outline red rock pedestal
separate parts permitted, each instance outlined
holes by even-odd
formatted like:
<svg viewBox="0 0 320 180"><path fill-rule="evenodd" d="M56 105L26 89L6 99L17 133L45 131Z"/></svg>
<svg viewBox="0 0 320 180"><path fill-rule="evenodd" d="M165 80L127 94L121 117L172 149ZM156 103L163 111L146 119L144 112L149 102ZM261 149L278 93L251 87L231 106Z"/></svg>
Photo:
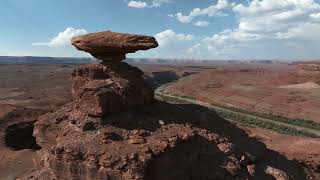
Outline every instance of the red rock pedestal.
<svg viewBox="0 0 320 180"><path fill-rule="evenodd" d="M153 90L146 86L142 77L143 72L136 68L122 62L123 63L113 63L106 65L96 64L83 66L75 70L72 75L73 81L72 91L74 102L78 105L75 108L89 115L97 117L101 117L108 114L118 112L143 105L152 104L154 95Z"/></svg>

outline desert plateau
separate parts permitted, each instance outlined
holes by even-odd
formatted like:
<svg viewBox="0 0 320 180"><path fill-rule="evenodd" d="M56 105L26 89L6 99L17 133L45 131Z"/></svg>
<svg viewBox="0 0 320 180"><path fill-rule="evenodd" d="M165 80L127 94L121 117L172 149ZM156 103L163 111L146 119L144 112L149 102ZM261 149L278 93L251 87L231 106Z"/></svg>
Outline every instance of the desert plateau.
<svg viewBox="0 0 320 180"><path fill-rule="evenodd" d="M0 10L0 180L320 180L320 0L114 0L27 0L1 0Z"/></svg>
<svg viewBox="0 0 320 180"><path fill-rule="evenodd" d="M1 127L3 127L1 145L1 176L7 179L18 177L35 169L32 161L40 147L33 136L34 123L40 115L57 110L67 103L72 101L71 94L72 81L70 75L74 69L83 66L78 64L55 64L51 65L41 64L36 65L24 64L8 64L0 66L1 77L6 77L1 80L2 93L1 104ZM279 96L286 93L281 91L288 91L281 86L299 86L291 82L302 84L309 82L316 83L317 76L303 76L299 74L301 65L278 63L270 64L251 62L236 62L210 64L200 63L196 64L192 63L171 65L155 64L132 64L143 70L145 82L155 89L165 85L165 90L173 94L183 93L186 97L191 96L205 102L210 102L213 98L216 103L225 103L224 99L230 98L229 104L235 103L233 106L252 111L263 112L256 109L251 109L242 104L236 104L238 101L245 103L257 101L256 94L248 93L247 89L232 89L236 86L241 86L243 79L251 79L250 83L260 87L269 87L268 92L271 96L263 98L265 102L258 100L263 104L274 101L275 94ZM315 179L319 177L320 153L320 142L318 138L301 137L278 132L273 130L256 127L239 123L232 125L231 136L236 129L260 146L266 146L270 152L265 158L281 156L283 163L292 163L299 167L304 178ZM178 105L167 105L158 101L154 108L161 112L161 118L152 112L151 117L167 122L166 117L164 112L171 114L167 109L177 108L173 114L180 113L177 117L189 124L189 117L194 116L196 121L203 115L198 116L199 111L205 111L210 114L217 112L207 110L187 102L174 102ZM316 109L318 101L312 101L311 95L316 88L304 89L294 89L288 89L299 93L310 100L304 103L309 103L308 107ZM216 131L226 133L222 130L227 122L217 115L213 115L212 124ZM267 107L271 109L278 109L279 114L290 113L291 107L299 108L300 99L292 99L292 104L282 111L277 108ZM290 73L295 75L296 81L283 80L280 78ZM253 73L262 69L268 72L264 81L261 81L261 74ZM236 79L228 80L226 73L237 73ZM11 131L18 134L15 140L8 139ZM203 79L207 77L208 84L192 79L197 78ZM232 100L228 91L237 90L238 94L234 93ZM245 100L233 101L237 96L240 100L245 95ZM126 118L122 116L113 118L121 118L124 124ZM222 85L218 87L211 85L218 82ZM217 121L221 121L217 127L213 124ZM283 104L287 103L286 99L281 99ZM149 107L144 113L151 113ZM309 117L318 117L312 113ZM232 141L240 141L233 137ZM278 81L274 77L280 77ZM187 82L193 82L192 86ZM309 150L304 149L307 145ZM312 119L317 122L317 118ZM300 117L294 115L291 117Z"/></svg>

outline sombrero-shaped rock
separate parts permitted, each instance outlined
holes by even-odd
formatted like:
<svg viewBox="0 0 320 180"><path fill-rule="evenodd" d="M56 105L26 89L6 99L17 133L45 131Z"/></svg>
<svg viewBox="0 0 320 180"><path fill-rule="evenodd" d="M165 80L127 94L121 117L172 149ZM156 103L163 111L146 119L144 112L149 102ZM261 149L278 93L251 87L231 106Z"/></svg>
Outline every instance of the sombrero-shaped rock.
<svg viewBox="0 0 320 180"><path fill-rule="evenodd" d="M139 50L146 50L158 47L158 44L155 38L148 36L131 34L119 33L108 31L104 31L106 32L101 32L93 33L77 37L72 38L72 43L78 50L87 52L96 58L105 61L120 61L126 58L125 54L129 53L133 53Z"/></svg>

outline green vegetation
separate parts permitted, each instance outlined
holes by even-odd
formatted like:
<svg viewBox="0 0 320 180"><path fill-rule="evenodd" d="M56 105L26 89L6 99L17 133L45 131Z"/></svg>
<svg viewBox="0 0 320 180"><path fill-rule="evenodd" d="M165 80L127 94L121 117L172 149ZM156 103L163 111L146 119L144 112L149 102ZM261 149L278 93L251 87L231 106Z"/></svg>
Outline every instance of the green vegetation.
<svg viewBox="0 0 320 180"><path fill-rule="evenodd" d="M288 127L270 122L262 121L255 117L245 116L247 115L232 112L219 109L215 109L216 112L223 118L232 121L242 124L265 129L274 131L283 134L291 135L295 136L308 137L315 138L320 137L317 135L306 131Z"/></svg>
<svg viewBox="0 0 320 180"><path fill-rule="evenodd" d="M234 107L225 106L215 103L211 103L212 106L221 107L219 108L227 109L232 111L241 113L255 116L276 121L298 126L312 129L316 130L320 130L320 123L314 122L316 121L302 119L294 118L290 118L278 115L261 113L243 109L238 108ZM183 98L187 99L196 100L196 98L190 96L177 94L172 94L172 96L180 97Z"/></svg>
<svg viewBox="0 0 320 180"><path fill-rule="evenodd" d="M297 119L291 119L286 117L269 114L264 114L250 111L233 107L222 106L222 105L212 103L211 105L219 108L214 108L217 113L223 118L230 121L244 125L254 127L270 130L283 134L291 135L296 136L316 138L320 137L316 134L303 130L285 126L286 125L277 124L276 122L280 122L293 125L307 128L311 129L320 130L320 124L309 120ZM196 100L196 98L190 96L177 94L169 94L173 96L192 100ZM176 99L168 97L164 95L158 94L157 95L170 101L177 101ZM272 120L276 123L264 121L263 119Z"/></svg>
<svg viewBox="0 0 320 180"><path fill-rule="evenodd" d="M315 122L310 120L299 119L295 119L277 115L269 114L265 114L251 111L233 107L223 106L215 103L211 103L212 106L215 106L230 110L236 112L247 114L263 118L268 119L279 122L281 122L285 123L302 127L304 127L316 130L320 130L320 123Z"/></svg>
<svg viewBox="0 0 320 180"><path fill-rule="evenodd" d="M175 96L187 99L196 100L196 98L191 96L183 95L173 94L173 96Z"/></svg>

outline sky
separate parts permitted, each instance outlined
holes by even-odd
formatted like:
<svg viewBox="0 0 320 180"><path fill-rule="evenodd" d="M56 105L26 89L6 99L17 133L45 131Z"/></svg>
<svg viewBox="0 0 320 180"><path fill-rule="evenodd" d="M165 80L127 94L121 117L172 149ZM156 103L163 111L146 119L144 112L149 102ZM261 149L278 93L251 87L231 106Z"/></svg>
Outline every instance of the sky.
<svg viewBox="0 0 320 180"><path fill-rule="evenodd" d="M134 0L6 0L1 0L0 11L0 56L43 56L66 57L89 57L88 54L78 51L69 44L72 37L94 32L109 30L116 32L150 35L155 37L159 43L159 48L147 51L139 51L133 54L129 54L127 57L155 58L196 59L216 60L231 59L319 59L320 55L320 0Z"/></svg>

